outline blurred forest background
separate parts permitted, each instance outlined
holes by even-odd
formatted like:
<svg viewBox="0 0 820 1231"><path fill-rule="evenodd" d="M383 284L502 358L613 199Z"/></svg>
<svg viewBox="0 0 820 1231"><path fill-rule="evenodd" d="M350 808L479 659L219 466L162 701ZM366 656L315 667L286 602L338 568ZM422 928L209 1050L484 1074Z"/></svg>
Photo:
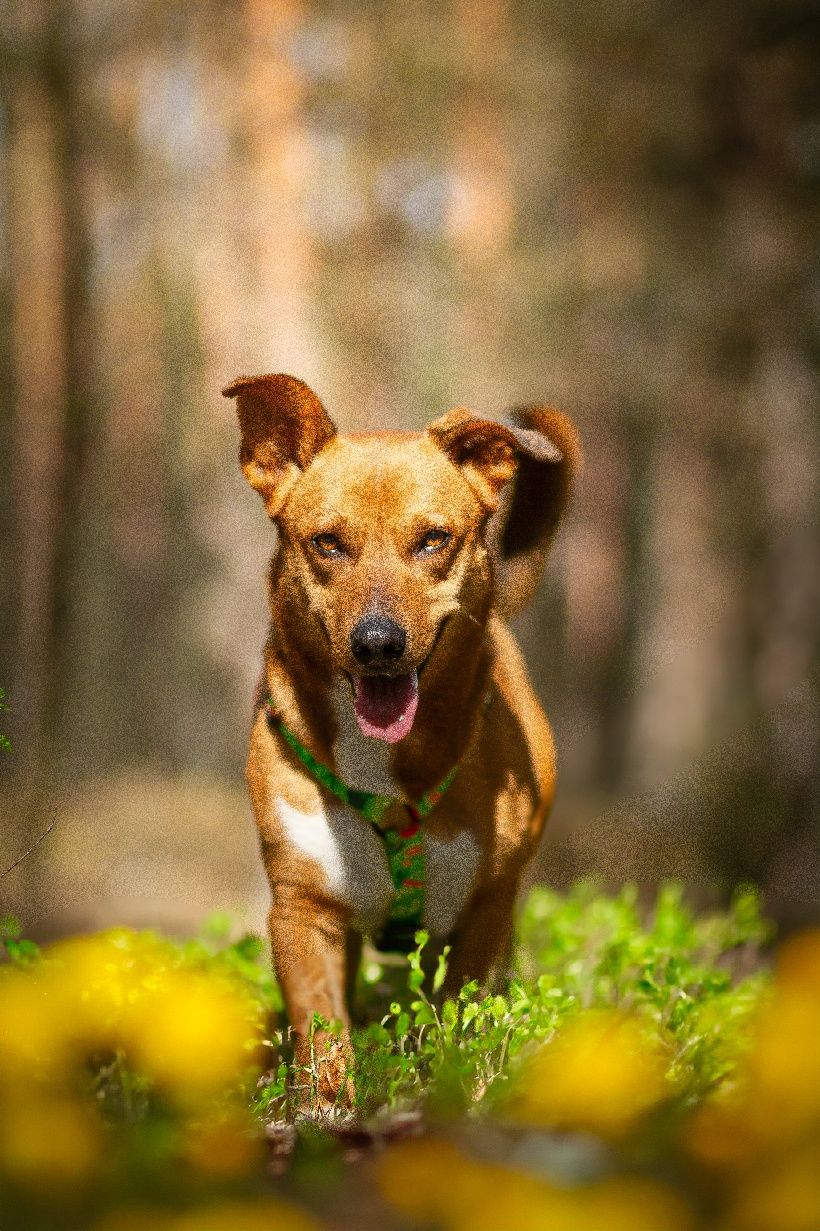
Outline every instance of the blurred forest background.
<svg viewBox="0 0 820 1231"><path fill-rule="evenodd" d="M708 900L751 878L786 926L819 914L818 749L820 562L818 411L820 72L818 9L806 0L553 0L382 0L176 0L8 0L0 5L2 197L0 299L0 679L13 709L0 717L14 751L0 755L3 868L56 818L53 831L0 885L2 903L40 933L116 920L187 927L215 907L239 908L259 927L266 898L242 776L251 699L266 622L263 576L274 533L238 468L234 408L218 392L235 374L286 370L312 383L342 428L418 427L456 403L493 415L527 399L559 404L581 425L588 466L539 599L517 628L559 740L561 786L538 872L555 884L594 870L613 881L677 875Z"/></svg>

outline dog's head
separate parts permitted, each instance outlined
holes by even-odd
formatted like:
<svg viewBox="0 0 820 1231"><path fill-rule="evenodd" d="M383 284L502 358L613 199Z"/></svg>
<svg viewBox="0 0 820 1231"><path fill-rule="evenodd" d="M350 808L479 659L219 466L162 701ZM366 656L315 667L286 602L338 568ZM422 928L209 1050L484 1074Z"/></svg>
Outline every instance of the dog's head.
<svg viewBox="0 0 820 1231"><path fill-rule="evenodd" d="M396 743L412 728L418 697L418 678L433 653L445 626L462 618L483 626L494 597L491 546L495 540L499 565L536 551L538 535L550 537L563 508L569 477L566 459L575 457L572 427L558 412L532 409L518 414L516 423L504 424L481 419L460 408L449 413L418 434L388 433L341 438L316 395L302 382L281 374L235 380L223 393L237 399L241 436L240 462L247 480L259 493L281 534L273 576L305 642L333 673L344 672L352 682L357 719L364 734ZM529 477L520 500L509 501L503 528L488 534L488 525L517 469ZM531 488L544 488L538 509Z"/></svg>

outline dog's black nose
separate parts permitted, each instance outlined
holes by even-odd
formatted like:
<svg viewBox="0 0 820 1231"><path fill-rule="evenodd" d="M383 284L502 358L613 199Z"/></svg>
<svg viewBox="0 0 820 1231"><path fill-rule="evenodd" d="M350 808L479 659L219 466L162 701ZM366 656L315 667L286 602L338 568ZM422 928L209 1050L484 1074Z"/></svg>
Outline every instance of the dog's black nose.
<svg viewBox="0 0 820 1231"><path fill-rule="evenodd" d="M406 645L406 632L392 620L383 616L369 615L360 620L351 632L350 641L352 653L358 663L371 668L376 668L393 663L402 657Z"/></svg>

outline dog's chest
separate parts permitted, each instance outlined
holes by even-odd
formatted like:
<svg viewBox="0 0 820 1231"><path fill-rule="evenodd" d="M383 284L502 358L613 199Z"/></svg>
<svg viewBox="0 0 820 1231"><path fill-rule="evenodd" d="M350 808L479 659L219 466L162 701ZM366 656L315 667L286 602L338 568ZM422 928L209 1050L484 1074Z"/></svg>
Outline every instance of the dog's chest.
<svg viewBox="0 0 820 1231"><path fill-rule="evenodd" d="M368 821L354 810L340 803L326 804L319 811L304 813L278 798L275 805L278 818L290 842L317 865L317 873L322 879L322 888L350 908L353 927L365 933L375 932L388 916L395 891L383 840ZM449 840L423 832L422 837L425 860L425 899L422 923L434 936L446 936L452 931L474 888L480 860L479 848L469 831L461 831Z"/></svg>

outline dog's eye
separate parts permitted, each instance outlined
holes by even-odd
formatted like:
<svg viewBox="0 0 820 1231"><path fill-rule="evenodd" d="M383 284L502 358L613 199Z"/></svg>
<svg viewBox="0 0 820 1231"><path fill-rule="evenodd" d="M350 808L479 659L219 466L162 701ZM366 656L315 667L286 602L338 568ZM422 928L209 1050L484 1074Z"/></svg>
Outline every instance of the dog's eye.
<svg viewBox="0 0 820 1231"><path fill-rule="evenodd" d="M447 544L451 537L450 533L440 528L433 528L424 534L418 544L415 552L420 555L427 555L439 550Z"/></svg>
<svg viewBox="0 0 820 1231"><path fill-rule="evenodd" d="M321 556L332 558L339 557L343 554L342 546L337 536L329 533L320 533L313 537L311 541L313 546Z"/></svg>

